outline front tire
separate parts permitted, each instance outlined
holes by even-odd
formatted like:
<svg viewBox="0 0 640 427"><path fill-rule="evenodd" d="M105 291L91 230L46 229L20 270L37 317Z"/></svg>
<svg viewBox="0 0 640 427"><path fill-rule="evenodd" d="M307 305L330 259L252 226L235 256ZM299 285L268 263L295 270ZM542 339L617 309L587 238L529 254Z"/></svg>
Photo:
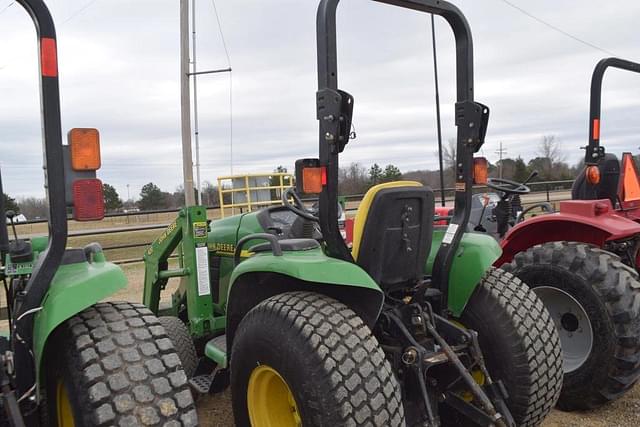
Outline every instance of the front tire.
<svg viewBox="0 0 640 427"><path fill-rule="evenodd" d="M159 425L164 426L196 426L198 422L193 399L187 384L187 379L174 348L157 318L143 305L125 303L100 303L89 308L65 322L57 329L45 354L46 394L51 424L66 427Z"/></svg>
<svg viewBox="0 0 640 427"><path fill-rule="evenodd" d="M509 273L499 269L492 269L486 274L469 301L461 318L461 324L478 332L479 343L490 374L494 381L501 380L505 386L509 396L506 402L517 426L535 426L541 423L556 403L562 386L562 364L560 342L555 326L549 314L540 300L525 284Z"/></svg>
<svg viewBox="0 0 640 427"><path fill-rule="evenodd" d="M188 327L181 319L173 316L161 316L158 319L164 328L169 338L170 338L179 357L187 378L192 378L196 371L198 364L198 358L194 343Z"/></svg>
<svg viewBox="0 0 640 427"><path fill-rule="evenodd" d="M252 309L241 322L234 339L231 357L231 386L235 420L237 426L326 426L330 427L369 425L394 427L404 425L404 416L400 389L382 350L370 330L354 312L342 303L323 295L309 292L289 292L271 297Z"/></svg>
<svg viewBox="0 0 640 427"><path fill-rule="evenodd" d="M640 285L637 272L622 263L616 255L582 243L551 242L535 246L516 255L512 263L505 266L529 285L541 298L550 311L559 331L564 354L564 384L558 406L564 410L581 410L594 408L616 399L633 387L640 375Z"/></svg>

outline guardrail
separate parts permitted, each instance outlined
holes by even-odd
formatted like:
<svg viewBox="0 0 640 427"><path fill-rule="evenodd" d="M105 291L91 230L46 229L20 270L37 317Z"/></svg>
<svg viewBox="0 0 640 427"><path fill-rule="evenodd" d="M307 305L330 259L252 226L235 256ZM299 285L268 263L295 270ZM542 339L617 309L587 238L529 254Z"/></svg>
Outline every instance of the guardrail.
<svg viewBox="0 0 640 427"><path fill-rule="evenodd" d="M528 184L533 190L528 197L537 199L532 202L523 197L523 206L537 202L544 201L553 203L570 198L570 194L565 197L553 197L568 192L574 180L557 181L537 182ZM126 233L133 233L166 228L170 223L161 223L140 225L136 226L110 227L99 229L73 230L69 234L70 238L86 237ZM117 213L107 214L106 218L151 216L151 215L177 213L178 209L159 210L139 212ZM108 252L118 250L140 248L146 247L153 242L145 241L140 243L129 243L104 245L103 250ZM364 194L342 196L347 202L346 209L347 213L355 212ZM110 260L117 264L132 264L142 262L142 257ZM452 204L455 188L445 188L445 201ZM211 206L206 209L213 212L212 218L220 217L218 206ZM485 186L478 186L473 188L476 193L492 191ZM20 226L32 224L46 223L46 220L37 220L18 224ZM441 189L436 189L436 203L440 203ZM317 199L304 199L311 202Z"/></svg>

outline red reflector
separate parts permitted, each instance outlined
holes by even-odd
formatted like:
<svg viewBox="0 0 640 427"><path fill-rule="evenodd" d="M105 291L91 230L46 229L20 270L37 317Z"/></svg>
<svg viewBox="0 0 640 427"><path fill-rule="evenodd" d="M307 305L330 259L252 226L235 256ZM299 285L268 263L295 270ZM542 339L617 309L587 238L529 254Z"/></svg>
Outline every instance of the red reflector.
<svg viewBox="0 0 640 427"><path fill-rule="evenodd" d="M321 182L322 186L326 186L327 184L327 173L326 166L322 166L321 169Z"/></svg>
<svg viewBox="0 0 640 427"><path fill-rule="evenodd" d="M57 77L58 73L57 57L56 44L56 40L51 38L41 38L41 72L44 77Z"/></svg>
<svg viewBox="0 0 640 427"><path fill-rule="evenodd" d="M600 120L598 119L594 119L593 122L593 139L595 140L599 140L600 138Z"/></svg>
<svg viewBox="0 0 640 427"><path fill-rule="evenodd" d="M104 219L104 205L103 186L101 180L97 179L83 179L74 181L72 187L74 211L74 219L78 221L92 221Z"/></svg>

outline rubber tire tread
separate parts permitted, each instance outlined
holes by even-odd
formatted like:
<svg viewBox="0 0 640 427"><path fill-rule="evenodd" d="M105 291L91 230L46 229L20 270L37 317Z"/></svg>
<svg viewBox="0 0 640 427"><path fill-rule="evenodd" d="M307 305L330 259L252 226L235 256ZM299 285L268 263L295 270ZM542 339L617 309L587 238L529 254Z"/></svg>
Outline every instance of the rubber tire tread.
<svg viewBox="0 0 640 427"><path fill-rule="evenodd" d="M509 395L506 402L517 426L535 426L541 423L557 402L562 385L563 374L560 342L558 334L552 319L541 301L521 280L509 273L500 269L492 268L487 272L474 292L463 313L461 321L465 326L478 332L479 343L488 369L494 381L501 380L505 386Z"/></svg>
<svg viewBox="0 0 640 427"><path fill-rule="evenodd" d="M76 426L113 426L161 425L166 427L181 426L198 426L198 421L194 401L178 356L164 328L155 315L143 305L128 303L99 303L87 309L63 323L56 331L47 353L50 359L44 361L47 371L47 394L50 404L50 420L58 420L55 413L56 385L59 377L65 382L74 413Z"/></svg>
<svg viewBox="0 0 640 427"><path fill-rule="evenodd" d="M405 426L400 387L378 342L369 328L355 312L340 302L324 295L310 292L289 292L268 298L252 309L241 322L233 342L231 357L231 387L235 420L237 426L248 426L247 387L250 374L257 364L266 364L277 370L288 384L296 400L304 426Z"/></svg>
<svg viewBox="0 0 640 427"><path fill-rule="evenodd" d="M171 340L179 357L187 378L192 378L198 365L198 358L193 339L187 326L181 319L173 316L162 316L158 318L164 329Z"/></svg>
<svg viewBox="0 0 640 427"><path fill-rule="evenodd" d="M590 317L600 313L598 321L592 323L596 347L583 366L565 375L564 386L558 404L559 408L567 411L592 409L619 398L636 384L640 376L640 284L637 271L622 263L617 255L583 243L569 242L551 242L535 246L517 254L512 262L504 267L525 280L532 274L531 270L537 266L547 272L559 271L572 276L572 282L580 284L596 303L586 310ZM571 295L585 307L587 303L572 290Z"/></svg>

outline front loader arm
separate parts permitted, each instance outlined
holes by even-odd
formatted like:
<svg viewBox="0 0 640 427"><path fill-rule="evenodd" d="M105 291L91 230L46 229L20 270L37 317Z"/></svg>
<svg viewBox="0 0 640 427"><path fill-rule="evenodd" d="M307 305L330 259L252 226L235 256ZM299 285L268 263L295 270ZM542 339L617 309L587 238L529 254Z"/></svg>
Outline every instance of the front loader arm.
<svg viewBox="0 0 640 427"><path fill-rule="evenodd" d="M175 221L151 244L144 255L145 271L143 302L152 312L158 315L161 292L166 286L170 278L182 278L182 283L178 292L185 298L188 314L190 330L195 336L201 336L211 331L221 320L216 322L213 311L211 295L209 271L207 241L208 229L206 209L200 205L181 209ZM178 268L170 269L168 259L178 248ZM174 304L174 311L179 308Z"/></svg>
<svg viewBox="0 0 640 427"><path fill-rule="evenodd" d="M168 275L168 259L175 250L182 240L184 221L184 211L180 211L178 218L175 219L161 235L157 237L147 249L143 257L145 266L143 302L152 312L157 313L159 309L160 293L165 287L169 278L174 276ZM179 264L183 266L182 259Z"/></svg>

